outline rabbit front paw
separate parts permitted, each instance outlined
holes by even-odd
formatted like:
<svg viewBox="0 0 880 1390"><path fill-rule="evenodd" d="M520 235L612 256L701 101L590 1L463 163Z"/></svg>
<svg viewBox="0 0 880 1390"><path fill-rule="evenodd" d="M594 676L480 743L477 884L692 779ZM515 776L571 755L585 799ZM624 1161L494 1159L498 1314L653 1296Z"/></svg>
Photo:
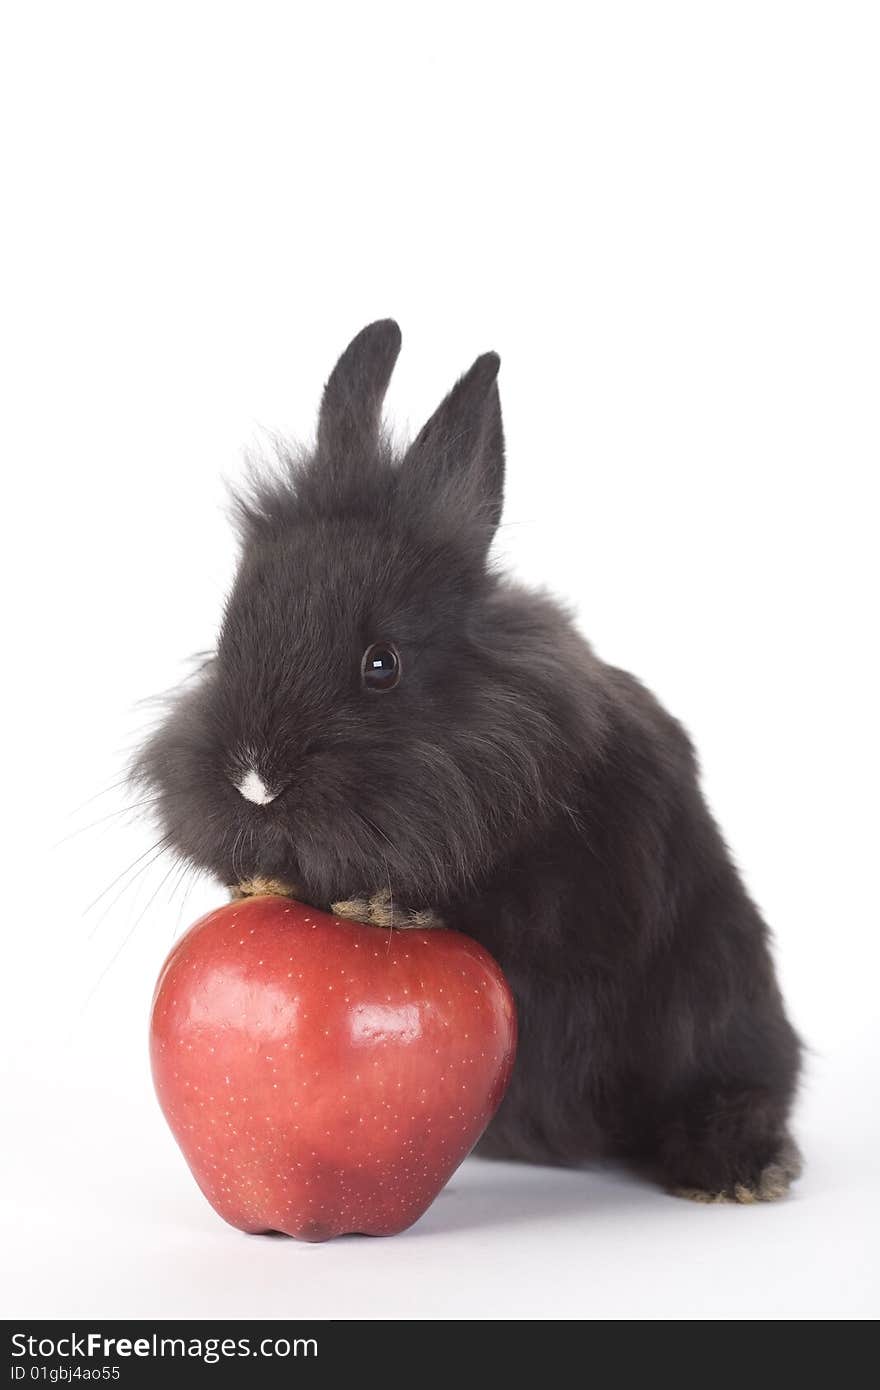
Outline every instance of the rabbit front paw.
<svg viewBox="0 0 880 1390"><path fill-rule="evenodd" d="M441 921L431 910L411 910L395 902L391 891L386 888L371 894L331 903L331 911L339 917L391 929L427 929L443 926Z"/></svg>
<svg viewBox="0 0 880 1390"><path fill-rule="evenodd" d="M235 884L229 886L230 898L235 901L251 897L270 895L300 898L300 890L295 886L278 879L257 876L248 879L244 879Z"/></svg>

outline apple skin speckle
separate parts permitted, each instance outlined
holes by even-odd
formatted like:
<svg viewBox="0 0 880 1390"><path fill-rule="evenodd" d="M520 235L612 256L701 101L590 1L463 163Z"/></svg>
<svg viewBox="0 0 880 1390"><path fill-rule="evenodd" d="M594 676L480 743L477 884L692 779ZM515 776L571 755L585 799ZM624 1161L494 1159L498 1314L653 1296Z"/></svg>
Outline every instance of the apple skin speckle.
<svg viewBox="0 0 880 1390"><path fill-rule="evenodd" d="M160 1105L201 1190L223 1219L247 1233L281 1232L313 1243L351 1232L385 1236L405 1229L420 1217L483 1133L503 1097L514 1063L517 1027L513 1000L500 969L485 950L469 937L444 929L397 932L331 917L284 898L264 896L231 903L201 918L175 945L160 973L153 1002L150 1033L152 1071ZM332 988L341 977L346 991Z"/></svg>

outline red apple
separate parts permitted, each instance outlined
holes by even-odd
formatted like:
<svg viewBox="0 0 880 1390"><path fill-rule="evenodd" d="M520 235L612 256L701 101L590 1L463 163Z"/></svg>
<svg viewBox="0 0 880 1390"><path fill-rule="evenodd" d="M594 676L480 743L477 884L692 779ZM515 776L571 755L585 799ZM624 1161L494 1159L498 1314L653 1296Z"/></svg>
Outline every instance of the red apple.
<svg viewBox="0 0 880 1390"><path fill-rule="evenodd" d="M516 1031L514 1003L500 970L484 949L465 935L445 929L393 931L339 919L282 897L264 896L231 903L205 916L176 944L163 967L154 996L151 1025L152 1071L161 1107L200 1187L222 1218L248 1232L278 1231L314 1242L344 1233L393 1234L409 1226L423 1213L483 1132L502 1098L513 1065Z"/></svg>

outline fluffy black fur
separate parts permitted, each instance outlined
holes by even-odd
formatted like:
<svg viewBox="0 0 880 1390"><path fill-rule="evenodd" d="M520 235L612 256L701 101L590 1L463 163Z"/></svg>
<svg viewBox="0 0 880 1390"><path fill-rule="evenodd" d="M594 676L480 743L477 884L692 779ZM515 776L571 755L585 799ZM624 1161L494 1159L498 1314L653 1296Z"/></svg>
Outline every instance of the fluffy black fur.
<svg viewBox="0 0 880 1390"><path fill-rule="evenodd" d="M135 775L156 794L163 828L178 852L230 885L258 875L294 884L319 907L389 886L396 905L429 910L483 942L501 963L517 998L521 1041L512 1087L482 1145L484 1153L569 1164L610 1152L649 1160L671 1187L740 1200L777 1196L797 1170L786 1124L799 1070L799 1043L785 1015L768 950L768 931L743 886L699 790L696 760L686 733L634 677L601 663L555 601L512 585L488 564L488 550L501 513L504 464L495 354L478 358L405 453L395 454L381 431L382 400L401 344L398 327L385 320L363 330L343 354L325 388L314 452L284 456L282 473L238 502L243 552L215 654L194 685L181 693L139 759ZM377 639L396 643L403 675L397 688L381 694L361 688L361 654ZM279 795L266 807L246 802L233 783L250 767Z"/></svg>

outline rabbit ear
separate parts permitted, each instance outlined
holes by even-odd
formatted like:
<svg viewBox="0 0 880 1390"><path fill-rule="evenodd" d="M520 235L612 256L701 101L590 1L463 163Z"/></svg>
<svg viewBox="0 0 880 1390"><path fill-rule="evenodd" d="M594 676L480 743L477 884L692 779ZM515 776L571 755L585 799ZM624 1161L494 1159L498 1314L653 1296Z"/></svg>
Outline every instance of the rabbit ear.
<svg viewBox="0 0 880 1390"><path fill-rule="evenodd" d="M491 352L480 356L454 387L422 429L407 453L402 465L402 477L424 497L434 495L457 512L459 524L478 524L490 540L499 522L503 505L504 445L499 393L496 380L500 365L499 355Z"/></svg>
<svg viewBox="0 0 880 1390"><path fill-rule="evenodd" d="M382 404L401 345L401 332L396 322L388 318L372 323L359 332L340 357L325 386L318 420L318 454L337 464L355 454L374 453L378 445Z"/></svg>

